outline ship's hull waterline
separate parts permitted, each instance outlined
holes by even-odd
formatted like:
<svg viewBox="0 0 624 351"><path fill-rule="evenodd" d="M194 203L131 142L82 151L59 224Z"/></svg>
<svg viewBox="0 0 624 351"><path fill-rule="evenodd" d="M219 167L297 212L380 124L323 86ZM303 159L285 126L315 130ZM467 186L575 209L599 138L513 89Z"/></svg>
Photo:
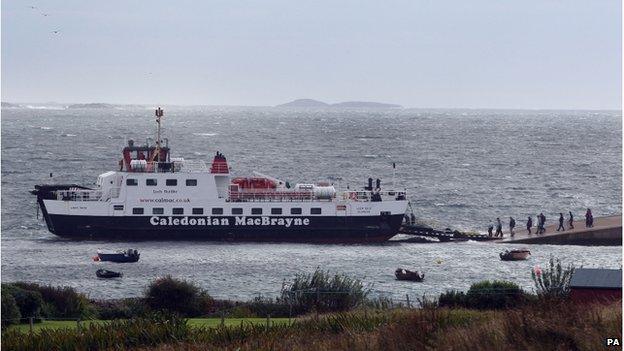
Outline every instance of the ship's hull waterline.
<svg viewBox="0 0 624 351"><path fill-rule="evenodd" d="M205 217L177 216L135 216L131 217L47 215L46 220L49 231L61 237L76 239L105 240L187 240L212 241L284 242L321 243L382 243L396 235L403 219L403 215L392 215L382 219L378 216L339 217L335 216L306 217L234 216Z"/></svg>

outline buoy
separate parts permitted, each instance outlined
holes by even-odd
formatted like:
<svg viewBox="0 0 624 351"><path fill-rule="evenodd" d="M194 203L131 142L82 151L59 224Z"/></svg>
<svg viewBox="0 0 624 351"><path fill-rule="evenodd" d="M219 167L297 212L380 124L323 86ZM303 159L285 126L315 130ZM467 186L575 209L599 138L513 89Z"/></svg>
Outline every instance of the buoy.
<svg viewBox="0 0 624 351"><path fill-rule="evenodd" d="M440 259L436 260L437 265L438 264L441 264L443 262L441 261L443 260Z"/></svg>

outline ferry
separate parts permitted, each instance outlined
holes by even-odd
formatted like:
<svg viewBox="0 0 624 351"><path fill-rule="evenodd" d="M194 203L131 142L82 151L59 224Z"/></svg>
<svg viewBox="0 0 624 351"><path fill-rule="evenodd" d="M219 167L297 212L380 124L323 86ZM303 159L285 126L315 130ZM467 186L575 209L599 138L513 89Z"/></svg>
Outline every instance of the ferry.
<svg viewBox="0 0 624 351"><path fill-rule="evenodd" d="M337 189L331 182L301 183L294 184L256 172L251 176L233 176L226 156L217 151L210 164L197 160L190 160L170 155L169 141L161 138L161 120L164 111L158 107L156 111L157 130L155 144L148 139L144 145L136 145L131 139L123 149L117 170L99 174L94 188L75 184L39 184L30 192L35 195L49 231L61 237L80 239L109 240L182 240L334 243L377 243L386 241L399 232L408 204L405 191L381 189L381 181L368 178L368 184L358 189Z"/></svg>

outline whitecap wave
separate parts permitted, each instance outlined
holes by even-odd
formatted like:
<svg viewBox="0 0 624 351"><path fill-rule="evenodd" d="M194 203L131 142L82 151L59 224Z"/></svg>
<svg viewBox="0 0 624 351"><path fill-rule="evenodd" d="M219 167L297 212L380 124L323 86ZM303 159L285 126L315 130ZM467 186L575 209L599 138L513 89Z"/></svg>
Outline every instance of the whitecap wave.
<svg viewBox="0 0 624 351"><path fill-rule="evenodd" d="M198 136L215 136L219 134L217 133L193 133L193 135Z"/></svg>

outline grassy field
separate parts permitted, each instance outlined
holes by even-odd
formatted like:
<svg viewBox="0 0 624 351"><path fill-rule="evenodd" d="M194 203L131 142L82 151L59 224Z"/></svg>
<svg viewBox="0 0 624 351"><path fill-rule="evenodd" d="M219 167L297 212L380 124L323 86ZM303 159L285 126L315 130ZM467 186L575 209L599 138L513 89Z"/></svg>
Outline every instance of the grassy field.
<svg viewBox="0 0 624 351"><path fill-rule="evenodd" d="M42 329L77 329L77 322L72 320L73 321L46 321L39 323L34 323L32 330L36 332ZM266 318L225 318L223 323L227 326L239 326L242 324L266 325ZM190 327L218 327L221 323L221 318L191 318L187 320ZM9 326L9 330L17 330L21 332L29 332L30 328L29 324L21 324L17 325ZM271 326L288 324L289 320L288 318L271 318L270 320ZM105 320L88 320L86 321L81 321L81 325L84 327L93 323L98 324L103 324L109 322Z"/></svg>
<svg viewBox="0 0 624 351"><path fill-rule="evenodd" d="M105 324L101 321L93 321L94 325L78 333L72 322L59 327L25 337L29 334L13 330L2 333L2 349L24 351L122 349L149 351L251 350L326 351L342 350L357 351L449 350L474 351L507 350L570 350L591 351L603 348L606 337L622 339L622 308L621 301L608 305L592 305L552 301L537 301L517 308L500 310L471 310L459 308L442 308L375 310L369 309L340 313L321 314L318 318L300 317L289 326L286 319L276 319L270 328L265 328L266 318L227 319L228 328L218 328L220 318L182 320L177 318L120 320Z"/></svg>

